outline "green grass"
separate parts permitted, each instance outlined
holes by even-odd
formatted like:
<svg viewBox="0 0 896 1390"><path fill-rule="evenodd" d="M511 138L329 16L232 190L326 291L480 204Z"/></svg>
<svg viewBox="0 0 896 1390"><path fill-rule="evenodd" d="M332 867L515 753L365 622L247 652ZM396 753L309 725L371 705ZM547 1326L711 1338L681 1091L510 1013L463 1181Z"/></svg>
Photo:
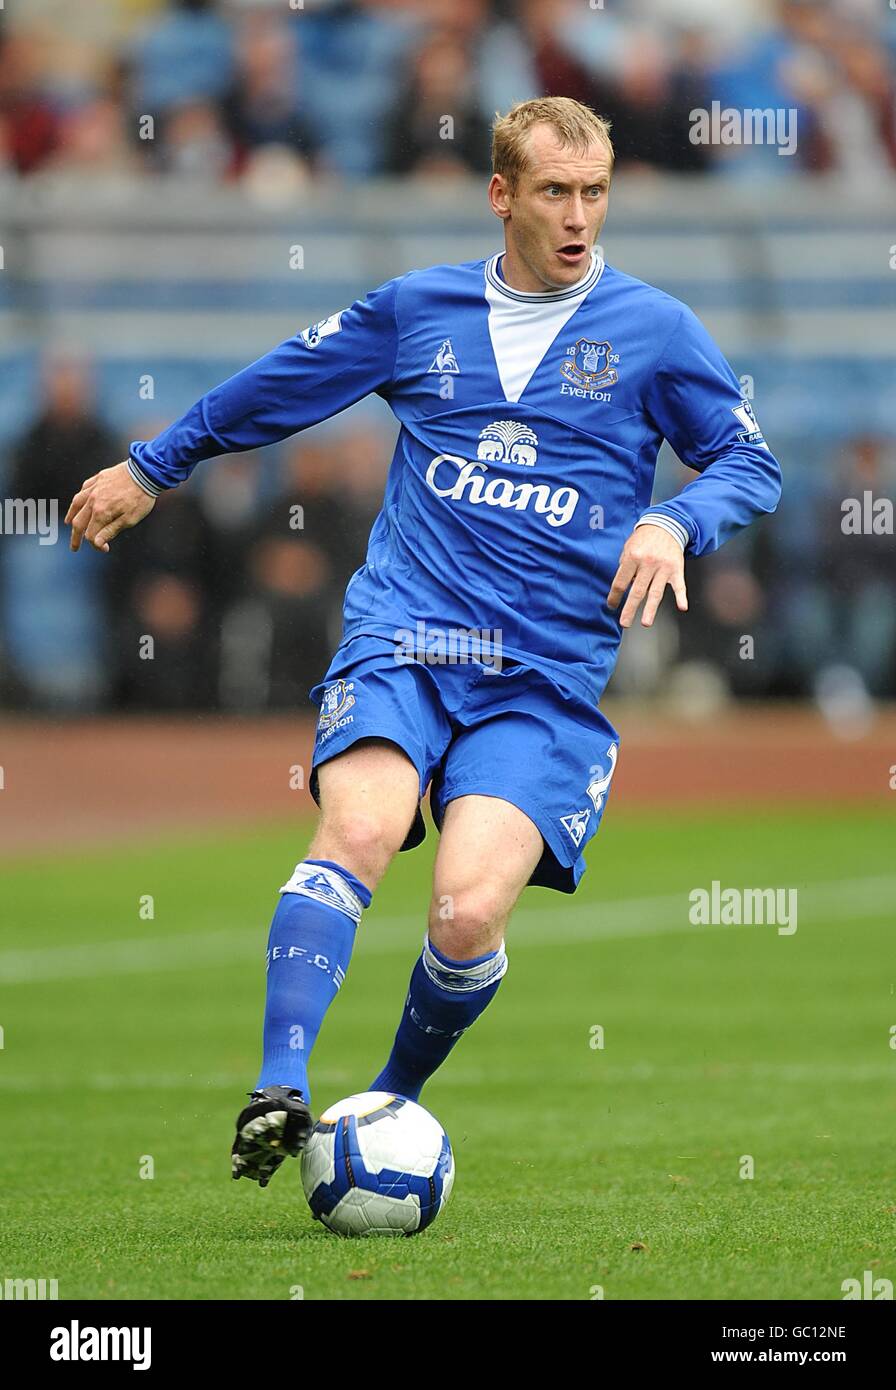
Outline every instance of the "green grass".
<svg viewBox="0 0 896 1390"><path fill-rule="evenodd" d="M508 934L510 969L497 999L423 1094L455 1145L458 1176L451 1204L433 1228L414 1240L341 1241L310 1220L293 1163L264 1191L228 1180L232 1119L257 1073L265 933L276 891L305 847L304 828L263 827L182 842L18 862L2 868L0 1112L0 1277L58 1278L61 1298L288 1299L297 1284L308 1299L588 1299L597 1284L607 1299L839 1299L841 1282L866 1270L896 1281L896 1094L889 1031L896 1020L891 827L877 811L822 813L810 809L763 815L610 814L591 853L591 869L575 899L530 889ZM424 849L398 858L367 917L348 979L325 1024L314 1062L315 1106L365 1088L386 1055L421 936L433 834ZM788 938L770 926L690 927L687 894L715 878L727 886L799 886L799 928ZM140 897L154 897L154 920L140 919ZM743 1154L755 1161L753 1180L738 1176ZM595 1024L606 1030L603 1050L589 1046ZM155 1162L152 1181L138 1175L145 1154Z"/></svg>

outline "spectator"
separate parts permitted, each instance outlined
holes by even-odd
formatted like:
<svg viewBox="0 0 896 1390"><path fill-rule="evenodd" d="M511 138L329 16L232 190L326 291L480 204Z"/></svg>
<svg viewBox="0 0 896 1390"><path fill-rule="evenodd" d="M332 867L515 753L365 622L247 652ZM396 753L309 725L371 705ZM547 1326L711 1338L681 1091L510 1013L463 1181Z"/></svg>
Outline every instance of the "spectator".
<svg viewBox="0 0 896 1390"><path fill-rule="evenodd" d="M523 30L526 43L531 51L535 78L540 93L546 95L565 95L600 110L599 92L587 67L562 43L558 33L557 18L552 9L540 0L523 0L519 8L518 18Z"/></svg>
<svg viewBox="0 0 896 1390"><path fill-rule="evenodd" d="M706 146L691 144L689 113L694 107L706 108L709 98L699 67L700 48L693 35L687 36L682 53L673 42L662 42L657 35L644 32L631 37L624 50L617 82L600 104L611 120L617 167L638 166L678 173L699 173L706 167L710 152ZM687 57L677 66L675 59Z"/></svg>
<svg viewBox="0 0 896 1390"><path fill-rule="evenodd" d="M151 114L157 119L165 113L184 104L223 100L233 81L233 35L231 25L214 11L212 0L173 0L170 8L150 23L133 56L132 103L137 114Z"/></svg>
<svg viewBox="0 0 896 1390"><path fill-rule="evenodd" d="M124 445L109 429L96 411L94 400L94 388L89 364L81 357L59 353L50 356L44 365L41 390L42 410L14 451L9 487L11 496L55 499L63 516L70 500L87 474L124 453Z"/></svg>
<svg viewBox="0 0 896 1390"><path fill-rule="evenodd" d="M469 52L460 41L448 35L437 34L427 40L416 54L410 78L386 123L384 171L393 174L438 174L485 172L490 168L489 126L477 109Z"/></svg>
<svg viewBox="0 0 896 1390"><path fill-rule="evenodd" d="M68 504L87 474L124 453L124 443L111 432L95 409L91 371L84 359L58 354L48 357L43 370L41 412L13 452L8 496L31 500L58 524L55 544L44 545L31 534L2 537L2 621L13 678L27 694L29 704L38 708L90 708L103 697L105 678L102 659L105 633L102 557L93 552L79 565L66 546L62 523Z"/></svg>
<svg viewBox="0 0 896 1390"><path fill-rule="evenodd" d="M370 530L381 507L390 451L387 440L376 430L347 422L342 428L315 441L303 440L295 448L288 461L283 499L279 506L302 505L303 534L319 544L327 555L338 601L351 576L364 561ZM351 461L347 467L334 466L337 459Z"/></svg>
<svg viewBox="0 0 896 1390"><path fill-rule="evenodd" d="M254 529L245 551L243 593L228 613L225 629L230 633L243 630L254 633L254 658L259 670L238 682L233 671L225 672L225 688L231 691L254 690L253 702L267 708L300 708L325 664L333 618L338 600L328 548L339 524L338 509L333 502L303 492L304 502L298 503L291 487L266 510ZM238 693L234 703L241 703Z"/></svg>
<svg viewBox="0 0 896 1390"><path fill-rule="evenodd" d="M285 22L278 17L256 14L242 25L237 49L236 80L226 106L230 130L237 147L242 168L250 152L272 145L287 149L307 164L313 164L319 148L317 139L299 108L296 55Z"/></svg>
<svg viewBox="0 0 896 1390"><path fill-rule="evenodd" d="M57 150L48 161L48 166L57 172L81 176L126 174L137 170L138 166L133 147L126 134L122 109L118 103L106 96L98 96L86 101L64 114L60 122Z"/></svg>
<svg viewBox="0 0 896 1390"><path fill-rule="evenodd" d="M348 0L316 13L308 11L294 28L300 51L302 89L308 109L313 112L328 164L343 176L368 177L382 167L384 123L421 24L420 16L408 7L384 6L377 0Z"/></svg>
<svg viewBox="0 0 896 1390"><path fill-rule="evenodd" d="M826 2L806 4L801 0L779 0L775 25L766 29L759 27L747 40L737 40L708 75L710 90L722 108L769 110L786 114L795 111L796 148L792 155L781 159L775 143L749 143L715 146L712 151L714 166L742 174L758 172L779 177L795 170L825 172L831 167L832 155L825 128L825 113L831 90L827 63L821 54L832 19Z"/></svg>
<svg viewBox="0 0 896 1390"><path fill-rule="evenodd" d="M341 623L341 601L350 576L363 562L370 528L381 504L385 470L385 440L368 428L348 428L313 441L303 440L292 446L281 492L242 533L237 549L245 557L239 580L232 585L223 627L222 694L225 704L238 707L301 708L311 686L320 678ZM350 468L338 464L349 458Z"/></svg>
<svg viewBox="0 0 896 1390"><path fill-rule="evenodd" d="M830 36L841 80L833 80L822 118L831 150L831 165L847 176L866 180L892 176L896 166L896 85L883 53L861 33L848 29Z"/></svg>
<svg viewBox="0 0 896 1390"><path fill-rule="evenodd" d="M675 613L680 643L679 653L681 661L696 661L713 664L725 677L728 689L736 696L746 697L764 694L772 677L772 651L767 599L750 563L750 539L732 541L728 554L708 556L692 567L688 576L690 622Z"/></svg>
<svg viewBox="0 0 896 1390"><path fill-rule="evenodd" d="M56 110L41 89L40 76L40 45L36 37L24 32L0 39L0 169L4 162L19 174L27 175L40 168L56 149L59 139L59 123Z"/></svg>
<svg viewBox="0 0 896 1390"><path fill-rule="evenodd" d="M211 582L212 549L210 533L197 497L187 489L163 493L156 505L152 526L141 527L119 538L109 557L106 569L115 641L110 660L116 671L112 702L127 708L153 711L203 708L215 705L219 638L219 613Z"/></svg>
<svg viewBox="0 0 896 1390"><path fill-rule="evenodd" d="M196 101L184 104L169 111L162 125L161 140L157 156L164 171L182 179L197 183L206 182L219 182L233 175L236 170L236 152L217 107L207 102Z"/></svg>
<svg viewBox="0 0 896 1390"><path fill-rule="evenodd" d="M881 696L892 689L896 651L896 569L893 558L893 512L896 501L892 480L885 475L883 442L873 437L860 437L850 442L838 470L839 476L821 506L819 518L819 548L823 558L822 578L826 581L822 606L821 647L817 655L818 666L830 663L835 652L840 663L853 667L871 695ZM850 509L862 518L860 531L848 523Z"/></svg>

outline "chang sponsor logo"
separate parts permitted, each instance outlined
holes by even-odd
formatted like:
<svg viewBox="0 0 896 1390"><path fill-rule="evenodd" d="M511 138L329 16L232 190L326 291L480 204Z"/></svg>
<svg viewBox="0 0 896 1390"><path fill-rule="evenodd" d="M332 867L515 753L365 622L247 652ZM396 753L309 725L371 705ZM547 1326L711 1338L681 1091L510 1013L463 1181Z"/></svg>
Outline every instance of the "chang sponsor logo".
<svg viewBox="0 0 896 1390"><path fill-rule="evenodd" d="M562 486L552 490L548 484L528 481L515 483L509 478L497 475L489 478L489 465L481 459L472 461L450 454L440 454L433 459L426 472L426 483L438 497L448 501L465 501L472 505L480 505L518 511L532 510L545 518L549 526L556 528L566 525L574 515L580 496L577 490L569 486Z"/></svg>
<svg viewBox="0 0 896 1390"><path fill-rule="evenodd" d="M500 420L493 422L481 431L477 448L477 459L489 462L507 462L524 466L534 466L537 460L538 437L531 428L516 421Z"/></svg>

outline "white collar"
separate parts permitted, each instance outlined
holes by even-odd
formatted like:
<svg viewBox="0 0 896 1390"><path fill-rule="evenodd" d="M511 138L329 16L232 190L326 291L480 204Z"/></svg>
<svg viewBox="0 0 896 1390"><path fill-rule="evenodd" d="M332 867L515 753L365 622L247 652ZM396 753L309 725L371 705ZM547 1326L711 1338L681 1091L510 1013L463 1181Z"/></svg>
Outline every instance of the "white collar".
<svg viewBox="0 0 896 1390"><path fill-rule="evenodd" d="M590 268L579 282L564 289L535 292L526 292L517 290L508 285L498 274L498 264L503 253L497 253L487 261L485 269L486 279L493 289L506 298L518 302L540 304L553 303L577 298L586 295L598 282L604 270L604 261L596 250L592 248Z"/></svg>

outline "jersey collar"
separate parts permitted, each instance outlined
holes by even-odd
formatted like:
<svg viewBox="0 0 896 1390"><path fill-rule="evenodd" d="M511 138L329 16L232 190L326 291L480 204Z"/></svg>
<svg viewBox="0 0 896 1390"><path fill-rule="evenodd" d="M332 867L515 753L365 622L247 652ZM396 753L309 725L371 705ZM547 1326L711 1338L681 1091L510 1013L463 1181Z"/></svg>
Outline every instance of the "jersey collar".
<svg viewBox="0 0 896 1390"><path fill-rule="evenodd" d="M487 261L485 269L486 278L492 288L508 300L524 303L539 304L553 303L577 298L586 295L598 282L604 270L604 261L597 251L593 249L590 269L579 282L562 290L538 292L523 292L510 287L501 277L498 272L498 266L503 253L497 253Z"/></svg>

